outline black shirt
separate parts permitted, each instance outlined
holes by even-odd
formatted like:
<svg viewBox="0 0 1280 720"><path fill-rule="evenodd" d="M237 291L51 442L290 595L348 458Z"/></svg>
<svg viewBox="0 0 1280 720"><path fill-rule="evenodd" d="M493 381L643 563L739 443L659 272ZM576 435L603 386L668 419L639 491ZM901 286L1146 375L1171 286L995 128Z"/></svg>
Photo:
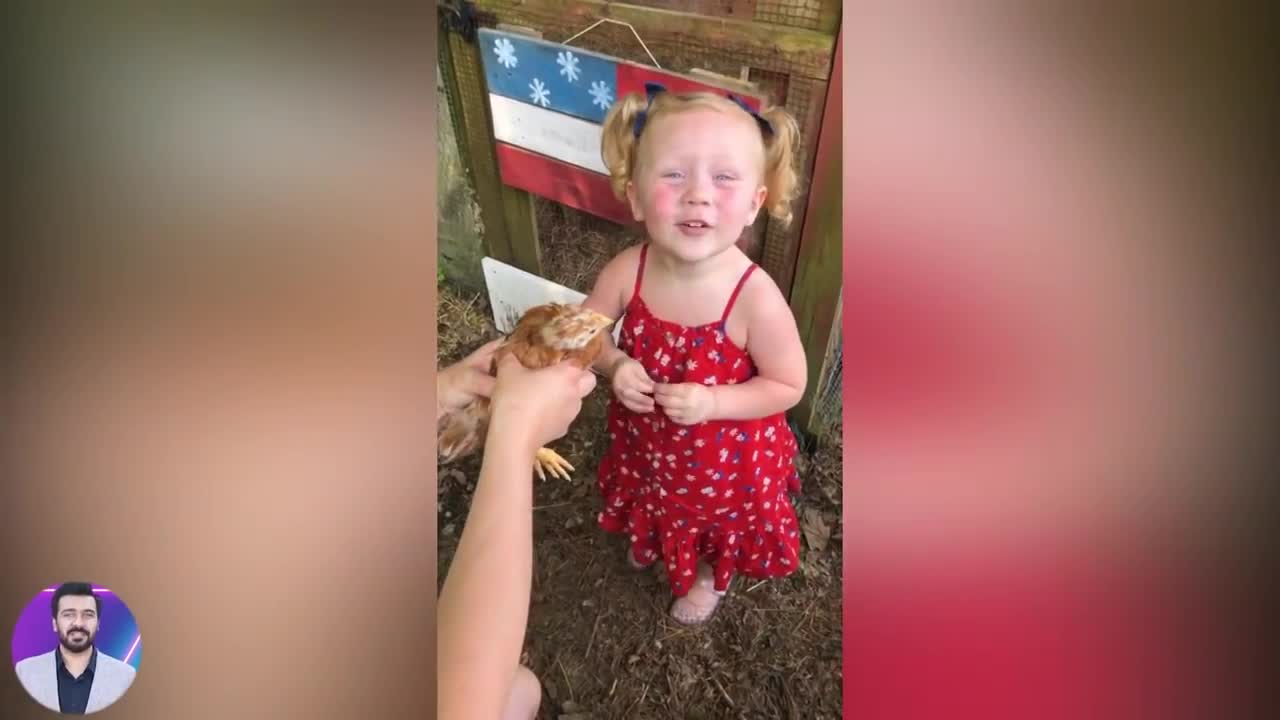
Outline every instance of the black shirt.
<svg viewBox="0 0 1280 720"><path fill-rule="evenodd" d="M56 673L58 681L58 693L60 706L62 714L85 714L95 673L97 656L96 647L92 651L90 660L83 673L77 678L73 677L65 665L61 646L55 652L57 668Z"/></svg>

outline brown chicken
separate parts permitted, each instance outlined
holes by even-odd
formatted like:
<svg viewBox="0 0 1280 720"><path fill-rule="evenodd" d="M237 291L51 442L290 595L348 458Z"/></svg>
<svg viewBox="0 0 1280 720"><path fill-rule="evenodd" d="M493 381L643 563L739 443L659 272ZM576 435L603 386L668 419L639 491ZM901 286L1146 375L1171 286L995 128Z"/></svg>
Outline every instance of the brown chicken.
<svg viewBox="0 0 1280 720"><path fill-rule="evenodd" d="M605 346L603 330L615 321L592 310L573 305L552 303L533 307L522 316L511 333L495 352L490 372L495 372L497 363L508 354L513 354L526 368L537 369L551 366L565 360L585 369L590 367ZM447 464L469 455L483 445L489 421L489 399L479 398L462 409L442 416L438 424L438 454L440 464ZM553 450L544 447L538 450L534 459L534 469L544 481L548 472L566 479L574 467Z"/></svg>

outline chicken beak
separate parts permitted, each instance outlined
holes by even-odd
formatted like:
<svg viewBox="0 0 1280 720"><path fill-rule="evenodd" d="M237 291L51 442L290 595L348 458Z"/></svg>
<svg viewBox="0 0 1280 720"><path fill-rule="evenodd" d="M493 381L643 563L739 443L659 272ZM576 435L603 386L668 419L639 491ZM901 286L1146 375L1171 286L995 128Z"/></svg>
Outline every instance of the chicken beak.
<svg viewBox="0 0 1280 720"><path fill-rule="evenodd" d="M592 310L587 310L587 320L593 330L592 335L607 328L615 322L615 320Z"/></svg>

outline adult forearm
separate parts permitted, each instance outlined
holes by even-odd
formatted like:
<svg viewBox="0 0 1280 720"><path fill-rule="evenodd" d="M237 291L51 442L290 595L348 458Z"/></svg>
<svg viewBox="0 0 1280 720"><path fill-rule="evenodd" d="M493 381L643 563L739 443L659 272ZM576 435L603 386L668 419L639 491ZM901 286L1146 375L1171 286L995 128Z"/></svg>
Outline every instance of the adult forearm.
<svg viewBox="0 0 1280 720"><path fill-rule="evenodd" d="M722 385L711 388L715 402L714 420L746 420L760 418L789 410L799 402L803 394L804 387L797 387L763 377L759 376L739 385Z"/></svg>
<svg viewBox="0 0 1280 720"><path fill-rule="evenodd" d="M524 441L520 431L495 419L486 443L482 468L470 510L438 604L438 688L440 717L499 717L519 661L526 627L532 578L532 489L531 464L535 445Z"/></svg>

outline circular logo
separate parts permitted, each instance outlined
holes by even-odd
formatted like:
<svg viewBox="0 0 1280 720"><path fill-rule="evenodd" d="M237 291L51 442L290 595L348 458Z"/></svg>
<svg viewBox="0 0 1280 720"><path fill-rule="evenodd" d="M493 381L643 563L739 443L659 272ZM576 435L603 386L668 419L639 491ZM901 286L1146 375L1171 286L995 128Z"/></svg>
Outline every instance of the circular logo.
<svg viewBox="0 0 1280 720"><path fill-rule="evenodd" d="M64 714L84 714L96 712L117 702L132 685L141 662L142 646L138 624L123 600L107 587L85 582L71 581L41 589L26 606L16 622L11 644L12 662L20 683L32 699L47 708Z"/></svg>

